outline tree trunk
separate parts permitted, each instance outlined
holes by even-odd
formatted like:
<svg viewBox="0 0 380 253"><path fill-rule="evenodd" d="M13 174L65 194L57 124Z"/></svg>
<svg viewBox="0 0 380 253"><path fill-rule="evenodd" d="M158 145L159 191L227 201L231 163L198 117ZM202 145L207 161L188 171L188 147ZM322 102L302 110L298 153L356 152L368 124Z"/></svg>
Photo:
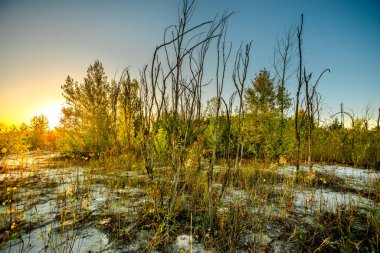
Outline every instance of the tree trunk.
<svg viewBox="0 0 380 253"><path fill-rule="evenodd" d="M303 19L303 14L301 14L301 24L299 28L297 33L298 43L299 63L298 84L296 98L295 119L295 133L297 142L296 163L296 169L298 173L300 165L301 147L300 131L298 119L300 98L301 89L303 84L302 73L303 64L302 61L302 39Z"/></svg>

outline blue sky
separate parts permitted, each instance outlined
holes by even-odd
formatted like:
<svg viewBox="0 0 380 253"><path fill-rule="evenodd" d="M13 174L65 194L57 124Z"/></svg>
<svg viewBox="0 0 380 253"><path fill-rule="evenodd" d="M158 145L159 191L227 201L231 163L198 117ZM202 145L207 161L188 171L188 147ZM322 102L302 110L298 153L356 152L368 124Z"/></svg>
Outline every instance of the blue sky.
<svg viewBox="0 0 380 253"><path fill-rule="evenodd" d="M17 124L28 121L34 115L63 102L60 88L68 74L81 83L88 66L98 58L103 64L110 79L124 68L129 66L133 76L138 79L138 70L150 60L155 46L161 42L164 28L177 22L178 1L173 0L87 1L37 1L0 1L0 121L6 121ZM331 68L331 73L324 76L319 85L319 91L324 98L324 115L328 116L339 110L340 103L353 110L357 116L361 116L367 104L371 104L376 119L380 101L380 82L378 76L380 68L380 1L375 0L361 1L311 1L291 0L287 1L199 0L193 20L194 24L210 19L227 9L236 12L229 23L227 39L231 41L236 49L242 41L246 42L253 41L252 52L252 62L249 72L249 81L261 69L266 68L272 72L272 59L274 47L277 39L290 25L299 25L300 13L304 13L304 56L308 70L316 75L326 68ZM289 89L294 92L296 82L290 82ZM231 83L226 79L226 92L233 89L228 87Z"/></svg>

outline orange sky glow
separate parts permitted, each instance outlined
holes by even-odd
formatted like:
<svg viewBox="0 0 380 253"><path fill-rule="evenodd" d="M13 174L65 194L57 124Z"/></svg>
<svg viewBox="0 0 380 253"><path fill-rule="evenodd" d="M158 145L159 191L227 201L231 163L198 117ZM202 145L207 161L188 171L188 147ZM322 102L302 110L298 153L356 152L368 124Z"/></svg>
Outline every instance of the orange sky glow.
<svg viewBox="0 0 380 253"><path fill-rule="evenodd" d="M59 126L59 122L61 115L62 102L54 102L56 103L44 104L31 107L27 107L23 106L12 108L11 110L7 110L2 116L2 122L9 126L13 125L18 126L24 123L29 124L32 117L39 115L43 115L47 117L49 124L49 129L53 130L55 127Z"/></svg>

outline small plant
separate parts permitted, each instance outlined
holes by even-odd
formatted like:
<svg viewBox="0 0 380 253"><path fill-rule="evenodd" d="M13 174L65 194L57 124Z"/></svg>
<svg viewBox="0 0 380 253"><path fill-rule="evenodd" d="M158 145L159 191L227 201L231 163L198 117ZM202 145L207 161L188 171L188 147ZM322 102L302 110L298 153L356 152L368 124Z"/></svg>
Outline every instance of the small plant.
<svg viewBox="0 0 380 253"><path fill-rule="evenodd" d="M12 240L18 236L22 226L22 222L25 217L23 210L19 209L17 205L18 193L18 188L15 186L12 187L4 187L6 191L3 196L2 203L2 207L4 207L0 209L0 221L1 229L0 231L2 235L2 240L0 240L0 248L5 245L6 241Z"/></svg>

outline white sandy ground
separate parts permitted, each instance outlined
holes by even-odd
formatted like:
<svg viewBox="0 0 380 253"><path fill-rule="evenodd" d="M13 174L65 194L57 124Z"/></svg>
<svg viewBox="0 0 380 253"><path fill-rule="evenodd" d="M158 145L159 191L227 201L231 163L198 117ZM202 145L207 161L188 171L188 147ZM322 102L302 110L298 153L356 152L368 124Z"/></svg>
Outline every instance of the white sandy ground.
<svg viewBox="0 0 380 253"><path fill-rule="evenodd" d="M64 233L51 232L62 225L56 218L62 207L57 205L56 199L58 195L66 194L76 183L85 181L86 176L82 167L73 167L61 169L47 169L48 159L57 156L58 154L46 152L48 153L32 154L28 157L22 156L10 156L0 162L10 167L7 173L0 174L0 183L7 179L27 179L37 175L43 181L54 180L57 184L51 189L34 189L32 193L26 189L18 189L20 200L17 204L17 210L24 210L25 220L40 225L36 228L9 243L5 249L0 249L0 252L45 252L47 242L51 243L50 248L70 248L74 252L137 252L143 250L149 239L153 236L152 232L143 230L137 235L138 239L122 248L109 240L108 236L97 228L96 223L76 230L70 230ZM322 212L335 212L340 209L353 207L365 210L380 204L351 192L338 192L325 188L304 188L300 189L290 189L295 211L312 222L315 215ZM88 211L94 215L103 213L105 208L110 212L114 213L127 214L131 217L136 216L148 199L144 191L138 188L126 187L113 191L100 184L92 184L87 196L79 201L73 208L80 209L86 200ZM330 166L314 165L312 170L334 175L344 180L347 185L355 189L367 189L371 187L372 183L380 177L380 173L370 170L338 166ZM267 233L257 234L248 231L241 235L243 246L254 242L266 245L270 244L273 251L280 252L281 248L292 247L283 242L271 237L272 232L269 228ZM245 206L249 204L250 197L248 193L240 189L227 188L221 206L218 210L219 214L228 213L230 205L236 204ZM189 252L191 247L193 252L206 252L205 248L196 239L189 235L182 234L172 243L168 245L168 250L172 252ZM272 204L259 207L252 206L252 215L262 215L287 217L289 215L279 212L279 207ZM277 169L278 173L288 176L294 176L296 172L294 165ZM130 177L147 177L143 174L131 170L124 175ZM274 185L271 190L284 191L281 185ZM127 196L127 200L121 203L117 201L122 196ZM7 210L8 206L1 206L0 210L3 214ZM104 175L90 175L91 178L104 178ZM301 168L306 171L310 170L307 165ZM37 199L29 199L28 196L37 196ZM221 188L220 184L215 184L215 188ZM99 223L107 223L106 220Z"/></svg>

